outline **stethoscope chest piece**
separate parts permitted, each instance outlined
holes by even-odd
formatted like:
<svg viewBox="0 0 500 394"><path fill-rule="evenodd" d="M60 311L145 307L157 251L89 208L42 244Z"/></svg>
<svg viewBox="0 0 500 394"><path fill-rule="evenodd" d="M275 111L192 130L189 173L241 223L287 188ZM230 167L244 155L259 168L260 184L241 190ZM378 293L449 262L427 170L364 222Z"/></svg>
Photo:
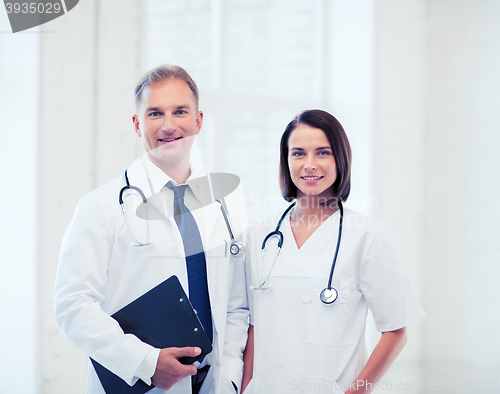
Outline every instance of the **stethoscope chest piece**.
<svg viewBox="0 0 500 394"><path fill-rule="evenodd" d="M244 253L244 246L242 242L233 240L233 241L230 246L230 252L233 256L238 258L242 256Z"/></svg>
<svg viewBox="0 0 500 394"><path fill-rule="evenodd" d="M338 293L336 289L332 287L333 288L327 288L323 289L320 295L320 298L322 302L326 304L330 304L334 302L338 297Z"/></svg>

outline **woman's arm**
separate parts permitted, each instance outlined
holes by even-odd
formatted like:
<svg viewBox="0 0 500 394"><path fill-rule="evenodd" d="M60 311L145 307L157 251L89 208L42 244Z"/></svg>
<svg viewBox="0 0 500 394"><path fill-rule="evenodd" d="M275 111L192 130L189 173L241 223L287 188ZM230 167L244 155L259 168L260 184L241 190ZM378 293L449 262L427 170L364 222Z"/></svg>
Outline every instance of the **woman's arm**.
<svg viewBox="0 0 500 394"><path fill-rule="evenodd" d="M407 343L406 327L393 331L383 332L381 337L363 369L358 376L349 389L346 394L358 393L367 394L373 392L373 386L378 383Z"/></svg>
<svg viewBox="0 0 500 394"><path fill-rule="evenodd" d="M251 325L249 325L247 344L243 356L244 366L242 382L242 393L244 392L249 383L252 378L253 374L254 350L254 327Z"/></svg>

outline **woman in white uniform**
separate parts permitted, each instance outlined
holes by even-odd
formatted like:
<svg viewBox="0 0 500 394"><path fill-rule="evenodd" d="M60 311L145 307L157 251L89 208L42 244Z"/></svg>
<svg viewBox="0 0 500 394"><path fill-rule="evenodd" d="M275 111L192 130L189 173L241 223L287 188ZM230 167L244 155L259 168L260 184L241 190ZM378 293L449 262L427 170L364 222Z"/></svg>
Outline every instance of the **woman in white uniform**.
<svg viewBox="0 0 500 394"><path fill-rule="evenodd" d="M269 239L261 261L263 241L267 235L275 230L280 217L269 218L260 225L250 229L247 242L246 265L251 324L246 352L243 385L247 393L328 392L334 393L371 392L374 384L380 380L407 342L405 325L425 315L386 230L380 223L341 206L350 193L351 150L348 139L340 123L329 113L319 110L310 110L302 113L289 123L281 139L280 184L284 198L296 205L282 217L280 228L283 238L282 247L273 265L278 247L274 237ZM383 334L369 358L365 341L365 329L368 307L372 312L377 329ZM330 285L329 280L334 259L337 254Z"/></svg>

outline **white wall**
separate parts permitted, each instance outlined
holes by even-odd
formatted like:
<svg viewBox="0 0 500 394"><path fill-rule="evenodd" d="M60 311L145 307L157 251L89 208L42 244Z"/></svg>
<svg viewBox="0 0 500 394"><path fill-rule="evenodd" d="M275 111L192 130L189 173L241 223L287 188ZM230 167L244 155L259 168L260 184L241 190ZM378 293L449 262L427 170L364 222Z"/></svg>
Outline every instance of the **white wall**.
<svg viewBox="0 0 500 394"><path fill-rule="evenodd" d="M37 235L36 231L37 213L37 154L39 99L38 95L39 43L39 35L35 32L12 34L6 13L0 11L0 131L1 135L0 152L0 333L0 391L7 393L19 392L19 382L22 382L24 392L33 394L36 384L36 337L37 317L36 300L37 294L36 271Z"/></svg>
<svg viewBox="0 0 500 394"><path fill-rule="evenodd" d="M498 379L500 375L500 314L498 278L500 274L500 227L500 184L499 180L500 118L499 106L500 98L500 3L494 0L476 1L430 1L426 2L428 19L427 52L428 71L426 81L425 178L424 200L425 240L427 259L425 285L427 320L424 336L423 356L426 361L426 374L434 380ZM485 391L475 386L468 393Z"/></svg>
<svg viewBox="0 0 500 394"><path fill-rule="evenodd" d="M42 26L42 31L51 31L40 36L40 93L39 150L38 261L38 335L38 393L49 394L67 393L80 394L85 392L87 357L70 343L57 329L53 316L52 295L61 239L71 219L78 200L94 188L121 175L123 171L137 156L140 151L131 120L134 110L133 89L140 75L141 2L135 0L82 1L68 14Z"/></svg>
<svg viewBox="0 0 500 394"><path fill-rule="evenodd" d="M385 378L385 382L409 384L404 392L437 392L458 391L477 393L493 388L492 381L500 376L499 298L500 291L497 285L500 231L498 227L500 212L497 152L499 148L500 56L500 29L499 25L500 5L497 1L439 0L381 0L377 2L376 52L376 125L374 155L375 192L380 201L376 216L387 225L393 234L427 313L423 320L409 328L409 345Z"/></svg>
<svg viewBox="0 0 500 394"><path fill-rule="evenodd" d="M424 177L424 138L425 118L424 105L426 61L425 54L426 23L425 18L425 3L420 0L384 0L376 2L376 23L375 36L376 44L374 112L373 180L376 205L373 215L388 227L394 239L403 263L422 302L425 306L426 296L421 283L425 277L425 262L422 215L425 210L423 203ZM418 367L422 352L422 330L427 321L427 317L408 327L408 344L383 380L385 384L410 384L419 383L425 378Z"/></svg>
<svg viewBox="0 0 500 394"><path fill-rule="evenodd" d="M375 74L374 70L376 49L375 44L375 0L364 0L348 1L336 0L327 3L327 26L326 30L327 52L325 56L327 60L326 78L327 92L327 101L324 109L332 113L342 124L349 138L353 154L352 175L352 187L347 206L364 214L372 216L376 207L373 185L373 161L375 90Z"/></svg>

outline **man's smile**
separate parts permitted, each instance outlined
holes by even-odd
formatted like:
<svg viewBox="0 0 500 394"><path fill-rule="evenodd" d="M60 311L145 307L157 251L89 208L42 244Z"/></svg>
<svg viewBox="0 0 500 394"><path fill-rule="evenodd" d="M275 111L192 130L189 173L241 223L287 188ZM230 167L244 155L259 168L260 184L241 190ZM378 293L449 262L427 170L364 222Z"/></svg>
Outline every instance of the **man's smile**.
<svg viewBox="0 0 500 394"><path fill-rule="evenodd" d="M174 138L166 138L160 139L157 141L168 143L181 139L183 137L176 137Z"/></svg>

